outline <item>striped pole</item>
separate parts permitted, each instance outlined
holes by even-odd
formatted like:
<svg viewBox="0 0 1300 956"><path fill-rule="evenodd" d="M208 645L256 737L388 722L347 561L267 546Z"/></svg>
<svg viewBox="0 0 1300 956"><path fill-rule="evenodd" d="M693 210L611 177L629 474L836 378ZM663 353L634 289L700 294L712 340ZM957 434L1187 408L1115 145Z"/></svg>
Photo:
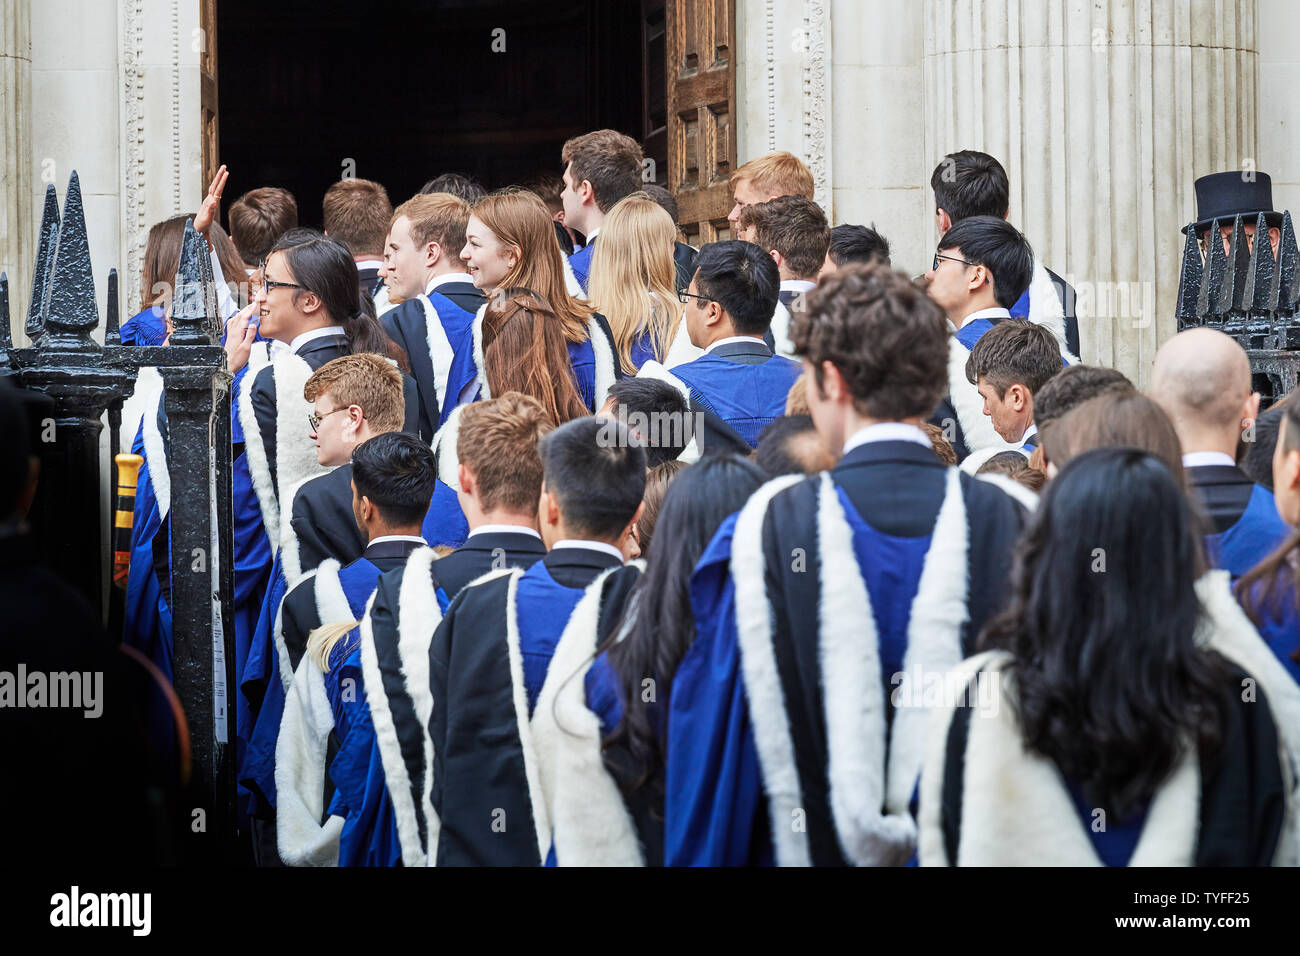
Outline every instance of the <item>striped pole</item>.
<svg viewBox="0 0 1300 956"><path fill-rule="evenodd" d="M113 531L113 585L124 592L128 581L136 490L139 472L144 460L139 454L123 453L115 456L117 467L117 500Z"/></svg>

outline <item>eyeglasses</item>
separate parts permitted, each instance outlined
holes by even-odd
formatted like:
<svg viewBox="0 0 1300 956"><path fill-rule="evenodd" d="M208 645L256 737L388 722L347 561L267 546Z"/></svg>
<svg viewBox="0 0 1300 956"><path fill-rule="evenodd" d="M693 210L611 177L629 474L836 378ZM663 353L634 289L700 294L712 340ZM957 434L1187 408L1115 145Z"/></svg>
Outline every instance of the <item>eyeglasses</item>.
<svg viewBox="0 0 1300 956"><path fill-rule="evenodd" d="M677 293L680 301L684 304L689 304L689 299L694 298L703 302L714 302L718 300L712 298L690 293L684 289L680 289Z"/></svg>
<svg viewBox="0 0 1300 956"><path fill-rule="evenodd" d="M269 278L266 273L266 265L264 262L260 268L262 287L268 292L275 288L290 288L294 289L305 290L305 287L300 284L274 281Z"/></svg>
<svg viewBox="0 0 1300 956"><path fill-rule="evenodd" d="M968 266L976 266L980 263L971 262L957 257L947 256L936 253L933 260L932 267L932 271L939 269L939 259L960 262Z"/></svg>
<svg viewBox="0 0 1300 956"><path fill-rule="evenodd" d="M319 416L313 414L309 414L308 419L312 432L318 431L319 425L323 419L340 411L347 411L350 406L344 406L336 409Z"/></svg>

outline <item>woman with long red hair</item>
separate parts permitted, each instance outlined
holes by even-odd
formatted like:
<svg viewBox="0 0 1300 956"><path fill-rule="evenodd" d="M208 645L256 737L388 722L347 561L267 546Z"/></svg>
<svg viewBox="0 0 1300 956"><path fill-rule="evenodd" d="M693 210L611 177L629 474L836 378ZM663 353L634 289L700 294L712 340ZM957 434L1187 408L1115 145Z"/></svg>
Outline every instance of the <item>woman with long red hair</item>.
<svg viewBox="0 0 1300 956"><path fill-rule="evenodd" d="M607 390L617 377L614 339L606 320L573 294L579 288L566 282L565 261L558 244L548 211L542 201L530 191L512 188L489 194L474 204L466 231L467 241L460 258L467 263L473 284L491 297L508 289L525 289L533 293L547 308L566 343L575 384L587 410L593 412L603 404ZM482 380L483 316L481 312L475 328L475 356Z"/></svg>

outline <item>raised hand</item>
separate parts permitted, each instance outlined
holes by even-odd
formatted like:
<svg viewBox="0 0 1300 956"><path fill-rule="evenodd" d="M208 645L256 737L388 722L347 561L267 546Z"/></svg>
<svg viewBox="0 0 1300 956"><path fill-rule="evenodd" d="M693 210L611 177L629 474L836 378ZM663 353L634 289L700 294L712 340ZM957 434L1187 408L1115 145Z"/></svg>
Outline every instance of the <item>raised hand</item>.
<svg viewBox="0 0 1300 956"><path fill-rule="evenodd" d="M215 220L224 187L228 178L227 168L224 164L219 167L210 186L207 194L199 210L194 219L194 227L197 232L206 237L208 229Z"/></svg>

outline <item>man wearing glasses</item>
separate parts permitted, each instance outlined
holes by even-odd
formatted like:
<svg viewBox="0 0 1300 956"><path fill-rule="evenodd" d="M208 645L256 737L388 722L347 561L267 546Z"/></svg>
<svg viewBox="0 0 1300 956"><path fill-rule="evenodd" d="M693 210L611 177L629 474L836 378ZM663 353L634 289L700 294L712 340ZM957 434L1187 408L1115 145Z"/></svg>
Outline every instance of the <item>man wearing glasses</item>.
<svg viewBox="0 0 1300 956"><path fill-rule="evenodd" d="M986 449L1006 450L1015 447L1004 441L993 428L990 419L983 415L983 400L965 376L965 366L971 351L978 339L996 323L1010 317L1009 310L1029 284L1033 268L1033 253L1025 237L1005 220L994 216L973 216L961 220L944 234L924 280L927 293L945 312L955 332L950 342L949 395L943 400L931 421L941 428L962 462L972 453Z"/></svg>
<svg viewBox="0 0 1300 956"><path fill-rule="evenodd" d="M686 395L693 412L703 416L702 452L738 451L744 454L755 447L762 430L773 420L783 415L788 392L801 372L800 364L775 354L764 340L777 305L780 279L775 261L753 243L731 240L704 245L697 258L695 274L687 288L678 294L686 305L684 320L692 345L704 349L704 355L669 372L657 362L646 362L638 375L666 380Z"/></svg>

